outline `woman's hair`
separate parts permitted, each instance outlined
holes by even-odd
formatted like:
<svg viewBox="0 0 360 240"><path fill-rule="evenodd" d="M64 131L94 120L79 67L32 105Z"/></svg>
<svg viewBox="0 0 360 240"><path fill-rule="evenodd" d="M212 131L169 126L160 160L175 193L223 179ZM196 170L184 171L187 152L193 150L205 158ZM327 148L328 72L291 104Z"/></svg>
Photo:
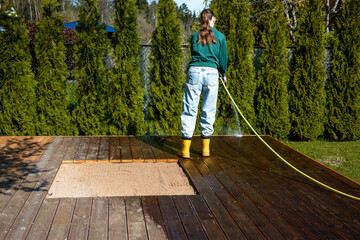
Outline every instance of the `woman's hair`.
<svg viewBox="0 0 360 240"><path fill-rule="evenodd" d="M211 45L212 43L216 43L216 40L213 32L210 28L210 21L214 16L213 12L209 9L206 9L202 11L200 17L200 22L201 26L199 35L198 40L198 42L205 46L205 44L207 44Z"/></svg>

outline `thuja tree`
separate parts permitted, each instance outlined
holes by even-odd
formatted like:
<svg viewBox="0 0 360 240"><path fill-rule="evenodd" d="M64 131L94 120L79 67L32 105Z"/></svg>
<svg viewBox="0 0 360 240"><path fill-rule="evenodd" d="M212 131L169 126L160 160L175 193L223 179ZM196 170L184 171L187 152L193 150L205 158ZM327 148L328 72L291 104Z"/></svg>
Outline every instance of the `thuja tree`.
<svg viewBox="0 0 360 240"><path fill-rule="evenodd" d="M0 120L0 135L35 135L34 117L35 113L35 81L31 71L31 58L28 47L29 39L27 33L26 26L24 22L10 5L2 3L0 7L0 24L1 28L0 35Z"/></svg>
<svg viewBox="0 0 360 240"><path fill-rule="evenodd" d="M325 41L325 25L323 17L324 14L322 10L323 4L323 0L310 0L304 2L299 11L298 28L295 34L296 38L295 51L293 56L294 60L289 90L291 119L291 138L298 140L307 140L316 138L322 134L324 130L325 92L325 71L323 65L325 54L324 39Z"/></svg>
<svg viewBox="0 0 360 240"><path fill-rule="evenodd" d="M221 16L226 17L229 21L217 22L216 27L218 29L228 29L224 32L227 32L228 57L229 61L227 75L229 89L232 94L235 101L249 122L254 124L255 116L253 104L255 87L254 78L254 71L252 61L252 56L254 40L252 32L252 27L250 21L250 4L248 0L233 1L227 1L226 8L219 8L217 12L221 20ZM233 108L231 102L224 89L220 87L219 96L218 112L217 121L217 131L223 133L228 133L236 129L237 122L235 116L236 113ZM243 133L249 134L251 131L247 124L241 118L240 121L241 127ZM227 26L223 26L222 24L228 24ZM222 11L227 11L226 13Z"/></svg>
<svg viewBox="0 0 360 240"><path fill-rule="evenodd" d="M107 126L106 122L107 112L107 101L108 85L107 70L104 61L107 51L108 43L104 24L99 23L100 17L97 0L85 0L84 5L80 8L78 25L76 31L79 37L79 41L75 46L75 53L77 66L75 70L75 75L78 82L78 105L74 111L73 116L78 128L79 134L92 135L101 135L107 133Z"/></svg>
<svg viewBox="0 0 360 240"><path fill-rule="evenodd" d="M277 138L285 138L289 133L290 127L287 86L289 79L289 73L287 59L287 51L286 47L287 37L287 28L284 16L283 15L283 6L280 1L274 0L268 2L268 6L269 12L263 19L264 28L262 32L262 44L264 48L260 58L261 68L258 73L257 88L255 96L255 112L257 116L259 131L264 134L269 134Z"/></svg>
<svg viewBox="0 0 360 240"><path fill-rule="evenodd" d="M337 19L334 33L335 39L332 47L333 53L333 70L331 75L331 79L327 82L326 88L327 92L327 111L326 134L328 138L335 140L354 140L360 138L360 48L360 0L349 0L344 3L344 7L341 14Z"/></svg>
<svg viewBox="0 0 360 240"><path fill-rule="evenodd" d="M149 106L149 134L179 134L180 128L180 118L182 102L182 85L184 81L184 74L182 70L182 62L181 35L179 22L176 13L175 4L173 0L160 0L158 4L157 21L157 26L153 33L151 42L152 44L150 60L150 77L151 81L150 94L151 100Z"/></svg>
<svg viewBox="0 0 360 240"><path fill-rule="evenodd" d="M231 18L230 14L232 15L234 4L234 3L238 1L234 0L213 0L215 1L211 1L210 8L213 12L216 18L216 21L215 25L216 29L223 33L226 37L228 37L230 32L231 24L230 22Z"/></svg>
<svg viewBox="0 0 360 240"><path fill-rule="evenodd" d="M109 121L109 128L110 134L114 134L118 135L123 134L145 134L144 113L143 109L144 105L144 93L141 82L139 64L138 66L139 58L140 42L137 29L136 0L115 0L115 27L116 31L113 43L115 51L115 60L116 66L113 74L112 81L110 86L109 103L110 116Z"/></svg>
<svg viewBox="0 0 360 240"><path fill-rule="evenodd" d="M45 0L43 7L43 21L39 23L39 31L36 36L35 43L35 52L39 64L37 80L37 122L36 126L38 135L66 135L70 134L70 116L68 110L68 100L66 96L66 82L68 75L67 67L65 61L66 59L63 35L63 23L61 17L56 13L59 5L57 0Z"/></svg>

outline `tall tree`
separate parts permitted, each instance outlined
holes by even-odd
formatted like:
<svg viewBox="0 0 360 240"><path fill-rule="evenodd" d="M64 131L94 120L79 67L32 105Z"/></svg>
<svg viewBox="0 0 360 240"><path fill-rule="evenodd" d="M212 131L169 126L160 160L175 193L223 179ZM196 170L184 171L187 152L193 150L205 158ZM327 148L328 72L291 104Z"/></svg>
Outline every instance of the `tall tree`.
<svg viewBox="0 0 360 240"><path fill-rule="evenodd" d="M107 52L108 42L104 24L99 23L100 19L97 0L85 0L84 5L80 8L79 15L80 17L76 31L79 37L79 41L75 46L75 52L77 63L77 67L75 71L75 75L79 83L78 90L78 105L73 113L74 118L77 124L78 130L80 134L91 135L102 135L107 133L107 126L106 122L107 112L107 103L108 83L107 72L104 60Z"/></svg>
<svg viewBox="0 0 360 240"><path fill-rule="evenodd" d="M296 47L293 58L294 62L292 71L292 78L290 82L289 94L290 98L291 124L291 138L298 140L306 140L316 138L322 134L324 130L324 124L325 118L324 114L325 108L325 71L323 66L323 62L325 57L325 49L324 45L325 37L325 23L323 17L323 0L309 0L304 2L298 13L299 19L297 32L295 34L297 40L295 46Z"/></svg>
<svg viewBox="0 0 360 240"><path fill-rule="evenodd" d="M234 0L214 0L216 1L211 1L210 8L213 12L216 18L216 22L215 25L216 29L223 33L226 37L230 36L229 35L230 27L231 26L230 19L230 14L231 14L233 10L232 8L234 4ZM203 2L206 4L208 3Z"/></svg>
<svg viewBox="0 0 360 240"><path fill-rule="evenodd" d="M68 104L68 100L66 96L66 82L68 75L67 67L65 62L66 58L63 34L63 23L61 17L57 14L59 5L57 0L45 0L43 6L43 21L39 23L40 30L36 36L35 45L35 50L39 65L37 80L37 122L36 126L38 135L67 135L71 133L70 116L67 108Z"/></svg>
<svg viewBox="0 0 360 240"><path fill-rule="evenodd" d="M326 134L328 138L335 140L354 140L360 137L360 52L360 0L349 0L345 2L341 15L337 19L334 35L335 40L332 45L333 57L333 70L331 77L326 86L327 94L327 111Z"/></svg>
<svg viewBox="0 0 360 240"><path fill-rule="evenodd" d="M150 93L151 101L149 105L149 133L154 134L179 134L180 130L180 119L182 99L182 85L184 81L184 74L182 70L183 53L181 47L181 38L180 27L176 12L175 4L173 0L160 0L158 4L157 21L157 26L152 36L152 44L150 62L150 68L151 88Z"/></svg>
<svg viewBox="0 0 360 240"><path fill-rule="evenodd" d="M29 40L24 20L17 16L18 14L10 4L2 3L0 6L0 24L1 28L0 35L0 120L0 135L35 135L34 117L35 113L35 81L31 69L31 58L28 47Z"/></svg>
<svg viewBox="0 0 360 240"><path fill-rule="evenodd" d="M284 138L289 134L290 126L287 85L289 80L289 73L287 59L287 50L286 46L287 40L287 29L285 18L283 14L284 8L280 1L276 0L272 0L267 3L270 10L266 16L263 17L263 24L264 28L261 33L262 39L262 44L264 48L260 58L261 69L259 70L257 84L257 90L255 94L255 112L257 116L258 123L258 127L261 133L268 134L280 139Z"/></svg>
<svg viewBox="0 0 360 240"><path fill-rule="evenodd" d="M116 10L115 14L115 27L116 31L113 43L115 51L115 61L116 65L110 87L110 103L109 107L110 113L109 126L110 134L145 134L144 113L143 109L144 103L144 93L140 76L140 71L138 63L139 59L140 42L137 29L137 19L136 15L137 11L135 0L115 0L115 6Z"/></svg>
<svg viewBox="0 0 360 240"><path fill-rule="evenodd" d="M228 18L228 20L216 22L216 29L226 29L227 34L228 56L229 60L227 77L229 86L235 101L243 111L244 115L250 123L255 123L254 102L254 94L255 88L253 63L252 62L252 58L254 39L252 32L252 27L250 21L250 2L247 0L241 0L237 1L233 0L231 1L227 1L226 8L220 8L217 10L220 20L222 16ZM219 95L218 114L216 126L217 132L222 133L232 132L237 126L237 122L232 105L224 89L220 87ZM240 121L242 132L248 134L252 132L245 122L241 119ZM221 4L221 0L216 2ZM227 25L222 25L220 24L229 24Z"/></svg>

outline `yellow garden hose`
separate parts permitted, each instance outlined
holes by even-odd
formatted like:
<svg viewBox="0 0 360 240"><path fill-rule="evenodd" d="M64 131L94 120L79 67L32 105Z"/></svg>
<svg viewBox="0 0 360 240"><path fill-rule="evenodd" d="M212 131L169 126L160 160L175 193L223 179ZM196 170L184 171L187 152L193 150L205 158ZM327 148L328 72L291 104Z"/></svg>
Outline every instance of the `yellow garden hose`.
<svg viewBox="0 0 360 240"><path fill-rule="evenodd" d="M333 188L315 179L301 171L287 161L279 154L269 145L266 142L256 131L247 120L242 113L235 102L230 93L222 77L220 77L222 83L230 99L234 105L236 109L240 115L244 120L257 137L270 149L273 153L285 163L297 172L309 179L328 189L337 193L348 197L360 201L360 198L343 192Z"/></svg>

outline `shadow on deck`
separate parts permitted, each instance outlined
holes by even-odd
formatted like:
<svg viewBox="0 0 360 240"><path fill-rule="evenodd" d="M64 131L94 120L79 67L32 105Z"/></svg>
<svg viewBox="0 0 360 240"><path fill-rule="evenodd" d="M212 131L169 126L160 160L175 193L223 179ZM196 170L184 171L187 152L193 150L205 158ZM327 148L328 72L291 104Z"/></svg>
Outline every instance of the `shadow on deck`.
<svg viewBox="0 0 360 240"><path fill-rule="evenodd" d="M201 141L199 137L194 138L191 148L191 160L178 159L177 153L180 149L180 137L136 137L132 136L110 137L103 137L0 137L0 239L149 239L354 239L360 239L360 202L326 190L295 172L283 163L254 136L235 137L231 136L214 136L211 141L211 157L205 158L200 156ZM178 161L200 195L190 196L101 197L93 198L45 198L61 163L86 161L135 162L171 162ZM287 160L301 170L313 177L337 189L356 196L360 196L360 185L286 146L271 137L265 137L266 141Z"/></svg>

